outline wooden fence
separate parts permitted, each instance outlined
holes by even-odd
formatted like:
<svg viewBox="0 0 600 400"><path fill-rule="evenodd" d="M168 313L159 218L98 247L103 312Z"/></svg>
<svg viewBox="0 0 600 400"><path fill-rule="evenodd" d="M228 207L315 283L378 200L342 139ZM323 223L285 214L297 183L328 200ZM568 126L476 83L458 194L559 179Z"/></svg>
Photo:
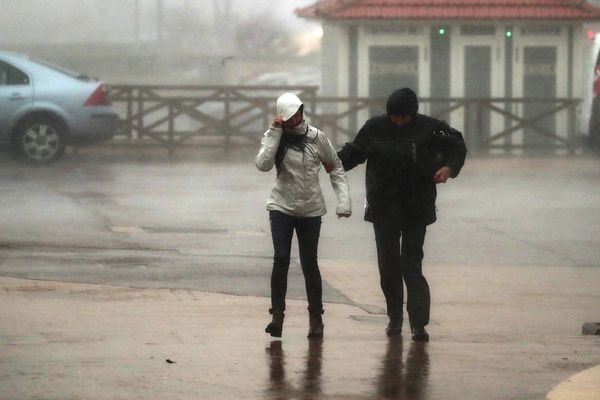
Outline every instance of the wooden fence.
<svg viewBox="0 0 600 400"><path fill-rule="evenodd" d="M325 131L336 145L352 139L363 121L374 111L380 112L384 111L385 99L369 98L323 97L318 95L318 87L258 86L197 86L117 85L112 87L112 101L121 116L122 126L120 134L132 140L148 138L156 141L172 152L193 138L202 137L222 138L222 144L226 147L233 145L233 139L237 138L254 143L258 142L274 116L276 96L285 92L294 92L304 101L306 115L312 124ZM496 151L507 152L517 149L562 149L572 152L577 147L576 116L581 99L565 98L549 99L515 98L420 98L420 105L431 115L448 121L462 131L471 151L485 153Z"/></svg>

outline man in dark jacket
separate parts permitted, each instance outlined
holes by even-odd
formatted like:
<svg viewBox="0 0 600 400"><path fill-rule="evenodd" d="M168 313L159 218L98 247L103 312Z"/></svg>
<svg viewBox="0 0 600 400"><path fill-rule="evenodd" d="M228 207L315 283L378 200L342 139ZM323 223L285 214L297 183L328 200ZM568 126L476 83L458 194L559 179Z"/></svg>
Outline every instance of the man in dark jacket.
<svg viewBox="0 0 600 400"><path fill-rule="evenodd" d="M348 143L337 153L347 171L366 161L366 197L365 220L373 223L377 249L381 288L385 296L389 321L386 331L389 336L401 334L403 315L403 279L407 289L407 307L413 340L428 341L429 337L425 327L429 322L430 296L428 284L422 273L423 245L427 226L436 221L436 184L457 176L464 163L467 150L461 133L444 122L418 113L418 100L414 91L405 87L391 94L386 105L387 113L368 120L360 130L352 143Z"/></svg>

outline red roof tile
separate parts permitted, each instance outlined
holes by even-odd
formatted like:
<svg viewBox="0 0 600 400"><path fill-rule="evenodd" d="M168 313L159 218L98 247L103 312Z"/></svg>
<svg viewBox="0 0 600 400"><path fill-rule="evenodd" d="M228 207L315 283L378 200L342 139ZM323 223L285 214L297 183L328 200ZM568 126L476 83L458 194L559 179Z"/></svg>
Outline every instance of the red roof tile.
<svg viewBox="0 0 600 400"><path fill-rule="evenodd" d="M313 5L295 10L299 16L309 18L344 20L369 19L501 19L509 20L522 19L547 20L600 20L600 8L590 5L581 0L319 0Z"/></svg>

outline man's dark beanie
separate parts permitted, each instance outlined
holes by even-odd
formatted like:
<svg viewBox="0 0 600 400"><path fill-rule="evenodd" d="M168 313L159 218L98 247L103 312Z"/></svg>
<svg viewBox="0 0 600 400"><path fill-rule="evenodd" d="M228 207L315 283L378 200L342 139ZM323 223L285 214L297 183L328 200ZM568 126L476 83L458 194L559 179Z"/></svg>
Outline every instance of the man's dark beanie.
<svg viewBox="0 0 600 400"><path fill-rule="evenodd" d="M418 101L416 93L412 89L408 88L403 88L395 91L389 96L387 101L386 108L388 115L394 114L407 115L416 115L418 108Z"/></svg>

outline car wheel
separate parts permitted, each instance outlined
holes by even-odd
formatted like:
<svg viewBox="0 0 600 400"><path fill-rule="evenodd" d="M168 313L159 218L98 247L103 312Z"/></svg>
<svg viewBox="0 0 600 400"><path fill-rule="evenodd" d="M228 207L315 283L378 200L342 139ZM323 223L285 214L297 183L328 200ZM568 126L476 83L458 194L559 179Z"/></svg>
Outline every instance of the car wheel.
<svg viewBox="0 0 600 400"><path fill-rule="evenodd" d="M53 121L46 119L33 119L27 121L20 126L13 142L14 149L18 155L28 161L39 164L43 164L55 161L63 155L65 149L64 134L61 125Z"/></svg>

